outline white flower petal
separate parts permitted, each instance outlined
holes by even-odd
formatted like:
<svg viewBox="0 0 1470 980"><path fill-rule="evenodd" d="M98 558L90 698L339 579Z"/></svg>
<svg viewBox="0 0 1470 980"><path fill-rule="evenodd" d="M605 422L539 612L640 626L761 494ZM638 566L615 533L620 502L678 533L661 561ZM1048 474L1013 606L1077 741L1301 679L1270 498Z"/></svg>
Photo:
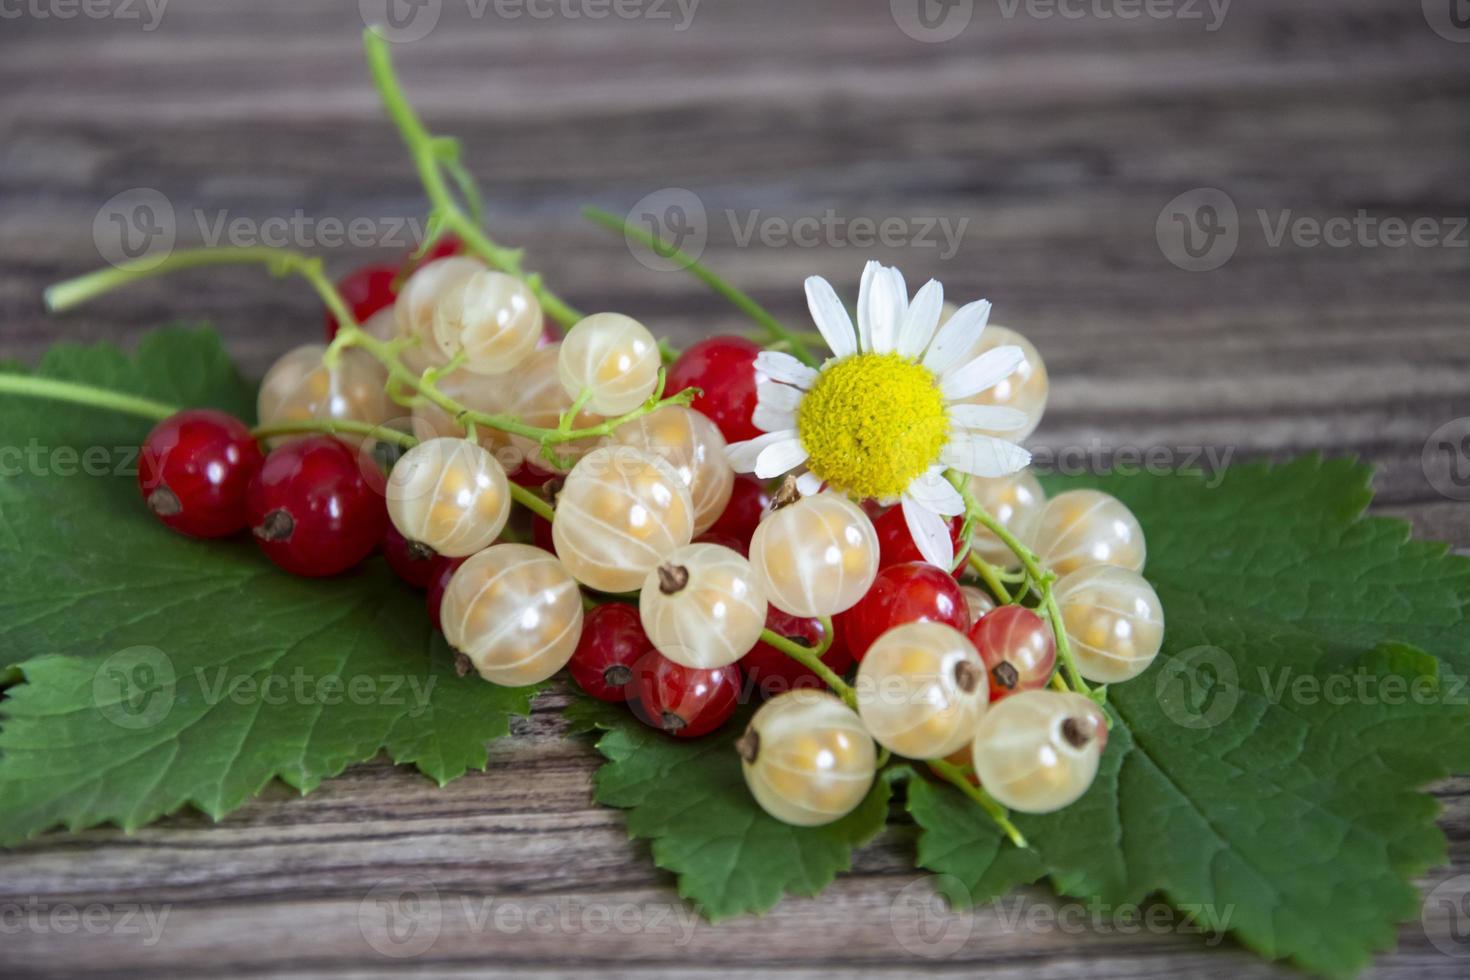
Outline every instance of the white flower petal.
<svg viewBox="0 0 1470 980"><path fill-rule="evenodd" d="M991 304L983 299L963 306L939 329L923 361L924 366L936 374L942 376L955 366L959 359L973 350L979 342L991 314Z"/></svg>
<svg viewBox="0 0 1470 980"><path fill-rule="evenodd" d="M809 455L794 434L792 437L773 443L761 451L756 461L755 474L759 479L768 479L783 475L805 462Z"/></svg>
<svg viewBox="0 0 1470 980"><path fill-rule="evenodd" d="M772 406L759 401L752 415L752 423L759 429L768 433L795 429L797 424L795 415L792 411Z"/></svg>
<svg viewBox="0 0 1470 980"><path fill-rule="evenodd" d="M952 371L942 378L940 386L942 394L947 401L957 401L971 396L994 386L1014 373L1024 360L1024 353L1020 347L1013 345L1005 345L985 352L968 363Z"/></svg>
<svg viewBox="0 0 1470 980"><path fill-rule="evenodd" d="M993 437L969 432L952 433L950 441L941 453L941 462L951 468L980 477L991 478L1012 474L1026 467L1031 462L1031 454L1023 448L1011 442Z"/></svg>
<svg viewBox="0 0 1470 980"><path fill-rule="evenodd" d="M813 276L805 279L805 289L811 316L828 347L832 350L835 357L845 357L857 352L857 337L850 318L832 286L823 277Z"/></svg>
<svg viewBox="0 0 1470 980"><path fill-rule="evenodd" d="M931 280L919 290L906 310L898 336L897 352L906 359L917 360L925 351L934 335L943 307L943 286L935 280Z"/></svg>
<svg viewBox="0 0 1470 980"><path fill-rule="evenodd" d="M913 540L923 558L928 562L948 571L952 568L954 561L954 552L947 522L905 493L902 499L902 506L906 524Z"/></svg>
<svg viewBox="0 0 1470 980"><path fill-rule="evenodd" d="M797 435L794 427L786 430L769 432L754 439L730 444L727 448L727 458L734 470L740 473L749 473L755 470L758 457L763 450L779 441L796 439Z"/></svg>
<svg viewBox="0 0 1470 980"><path fill-rule="evenodd" d="M882 354L894 352L907 303L903 278L897 269L883 267L874 278L869 293L868 313L871 336L871 351Z"/></svg>
<svg viewBox="0 0 1470 980"><path fill-rule="evenodd" d="M814 473L808 471L797 478L797 489L804 496L812 496L820 492L824 481Z"/></svg>
<svg viewBox="0 0 1470 980"><path fill-rule="evenodd" d="M860 351L869 352L873 351L870 309L873 282L882 272L883 266L874 259L866 263L861 277L857 307L858 328Z"/></svg>
<svg viewBox="0 0 1470 980"><path fill-rule="evenodd" d="M934 467L910 482L904 494L919 504L939 515L948 517L960 515L965 512L965 504L962 496L944 476L944 468Z"/></svg>
<svg viewBox="0 0 1470 980"><path fill-rule="evenodd" d="M818 372L790 354L776 351L763 351L756 356L754 365L758 373L762 373L772 380L795 386L804 390L810 388L817 378Z"/></svg>
<svg viewBox="0 0 1470 980"><path fill-rule="evenodd" d="M799 405L804 394L801 390L787 385L769 381L758 382L757 389L758 403L777 409L792 411Z"/></svg>
<svg viewBox="0 0 1470 980"><path fill-rule="evenodd" d="M1026 427L1029 421L1028 413L1015 409L1001 406L966 404L959 404L948 407L948 414L951 422L962 428L984 432L1020 430Z"/></svg>

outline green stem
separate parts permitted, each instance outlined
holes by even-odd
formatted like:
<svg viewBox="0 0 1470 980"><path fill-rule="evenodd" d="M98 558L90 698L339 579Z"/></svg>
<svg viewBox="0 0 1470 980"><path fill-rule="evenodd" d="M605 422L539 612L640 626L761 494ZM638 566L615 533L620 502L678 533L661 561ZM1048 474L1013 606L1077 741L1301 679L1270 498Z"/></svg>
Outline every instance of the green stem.
<svg viewBox="0 0 1470 980"><path fill-rule="evenodd" d="M457 162L447 163L442 148L444 144L429 132L407 100L393 68L389 43L368 28L363 35L367 62L385 109L397 128L413 160L427 197L445 229L457 235L471 251L483 258L493 267L523 280L537 297L544 311L565 327L571 327L583 316L545 286L540 276L524 271L521 250L504 247L494 242L472 218L464 213L445 179L445 169L457 180Z"/></svg>
<svg viewBox="0 0 1470 980"><path fill-rule="evenodd" d="M1016 601L1005 587L993 566L986 562L972 551L969 556L969 564L1000 603L1004 605L1012 604Z"/></svg>
<svg viewBox="0 0 1470 980"><path fill-rule="evenodd" d="M555 520L555 511L549 503L530 490L512 481L509 484L512 497L515 501L549 522Z"/></svg>
<svg viewBox="0 0 1470 980"><path fill-rule="evenodd" d="M1009 812L980 787L971 783L962 769L944 760L932 760L927 763L931 770L955 786L981 806L1016 847L1025 848L1030 847L1024 836L1011 820Z"/></svg>
<svg viewBox="0 0 1470 980"><path fill-rule="evenodd" d="M691 256L663 242L651 233L635 227L622 218L602 209L588 206L583 209L584 216L596 223L616 231L620 231L630 238L641 243L659 255L676 262L715 292L725 298L764 329L770 342L780 342L788 345L792 354L809 366L818 367L820 360L799 334L788 329L751 297L710 270Z"/></svg>
<svg viewBox="0 0 1470 980"><path fill-rule="evenodd" d="M264 440L275 436L308 433L320 433L332 435L358 435L393 444L408 449L418 444L418 439L412 435L384 426L348 419L310 419L298 421L277 423L253 428L250 433L258 440Z"/></svg>
<svg viewBox="0 0 1470 980"><path fill-rule="evenodd" d="M175 414L180 408L152 400L77 383L27 375L0 374L0 393L60 401L115 411L157 421Z"/></svg>
<svg viewBox="0 0 1470 980"><path fill-rule="evenodd" d="M763 630L761 640L806 667L814 673L854 711L857 707L855 692L842 678L822 662L821 658L830 647L834 635L830 618L823 616L824 638L817 648L809 648L769 629Z"/></svg>

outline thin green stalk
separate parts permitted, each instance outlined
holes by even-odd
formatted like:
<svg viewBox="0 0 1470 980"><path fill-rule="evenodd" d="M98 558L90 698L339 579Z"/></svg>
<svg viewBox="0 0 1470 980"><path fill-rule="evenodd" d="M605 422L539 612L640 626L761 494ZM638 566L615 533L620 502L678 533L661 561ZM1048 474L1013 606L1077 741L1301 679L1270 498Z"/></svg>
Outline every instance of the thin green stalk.
<svg viewBox="0 0 1470 980"><path fill-rule="evenodd" d="M164 419L178 412L179 408L149 399L77 383L27 375L0 374L0 393L66 402L115 411L156 421Z"/></svg>
<svg viewBox="0 0 1470 980"><path fill-rule="evenodd" d="M530 490L512 481L509 483L512 499L549 522L555 520L555 511L549 503Z"/></svg>
<svg viewBox="0 0 1470 980"><path fill-rule="evenodd" d="M971 568L977 573L999 602L1004 605L1013 604L1016 600L1005 587L995 569L972 551L968 558Z"/></svg>
<svg viewBox="0 0 1470 980"><path fill-rule="evenodd" d="M462 171L453 142L432 136L407 100L393 68L389 43L368 28L363 35L366 59L385 109L398 130L413 160L421 182L436 216L444 229L457 235L470 250L498 269L523 280L537 297L544 311L565 327L570 327L582 319L582 315L545 286L540 276L528 273L523 267L521 250L504 247L494 242L472 218L463 211L445 179L445 169L463 187ZM469 199L473 208L476 199L471 195Z"/></svg>
<svg viewBox="0 0 1470 980"><path fill-rule="evenodd" d="M821 362L801 336L788 329L751 297L682 251L666 244L650 233L631 225L623 218L602 209L590 206L583 209L584 216L596 223L622 233L646 246L660 256L673 260L718 294L725 298L764 329L770 342L779 342L788 345L792 354L808 366L817 367Z"/></svg>
<svg viewBox="0 0 1470 980"><path fill-rule="evenodd" d="M1011 820L1008 811L981 788L971 783L963 770L953 764L943 760L932 760L927 763L931 770L955 786L981 806L1015 846L1028 849L1029 845L1024 836Z"/></svg>
<svg viewBox="0 0 1470 980"><path fill-rule="evenodd" d="M857 707L855 692L842 678L822 662L821 658L830 647L834 635L830 618L822 617L824 636L822 642L815 648L806 647L769 629L763 630L761 640L806 667L814 673L854 711Z"/></svg>
<svg viewBox="0 0 1470 980"><path fill-rule="evenodd" d="M258 440L264 440L275 436L308 433L319 433L333 435L358 435L393 444L408 449L418 444L419 440L410 434L387 427L349 419L310 419L255 427L250 433Z"/></svg>

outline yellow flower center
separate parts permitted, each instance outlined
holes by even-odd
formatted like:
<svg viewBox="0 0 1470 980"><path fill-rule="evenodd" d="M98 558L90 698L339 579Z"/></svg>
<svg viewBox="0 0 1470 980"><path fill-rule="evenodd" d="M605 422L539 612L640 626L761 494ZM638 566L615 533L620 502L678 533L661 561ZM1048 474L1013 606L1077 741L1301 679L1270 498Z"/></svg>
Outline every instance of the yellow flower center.
<svg viewBox="0 0 1470 980"><path fill-rule="evenodd" d="M802 398L797 411L797 430L802 445L809 454L808 468L832 487L859 498L890 499L902 493L911 481L936 463L950 433L942 396L932 372L895 354L862 353L845 358L823 369L812 389Z"/></svg>

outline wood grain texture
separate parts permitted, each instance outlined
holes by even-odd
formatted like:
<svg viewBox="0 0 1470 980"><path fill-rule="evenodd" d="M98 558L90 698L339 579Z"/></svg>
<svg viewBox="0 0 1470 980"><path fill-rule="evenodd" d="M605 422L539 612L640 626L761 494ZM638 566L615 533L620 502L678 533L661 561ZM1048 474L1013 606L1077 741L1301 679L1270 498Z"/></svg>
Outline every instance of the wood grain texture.
<svg viewBox="0 0 1470 980"><path fill-rule="evenodd" d="M792 323L804 319L800 277L817 272L849 290L870 255L944 281L952 298L989 296L999 321L1023 329L1047 356L1054 400L1035 442L1050 448L1210 447L1233 457L1357 453L1379 467L1379 510L1411 521L1418 533L1470 548L1470 511L1434 491L1420 465L1425 441L1440 424L1470 413L1470 248L1273 245L1257 214L1452 220L1470 214L1470 48L1432 32L1418 4L1395 0L1237 0L1218 32L1186 20L1041 19L983 0L960 38L928 45L905 36L882 0L703 0L685 31L666 20L473 17L463 0L446 0L437 30L397 53L411 96L438 130L457 134L484 186L497 238L527 246L533 264L579 306L627 310L680 342L745 325L685 275L644 269L620 241L577 217L584 202L621 212L660 187L693 190L709 215L706 258ZM900 820L821 898L789 900L767 918L692 924L643 845L626 841L620 814L589 805L593 754L584 740L563 740L553 694L513 738L493 746L491 767L440 790L383 762L354 767L304 801L276 787L219 825L185 813L129 836L106 830L51 836L0 856L0 905L97 906L116 918L130 902L167 916L159 943L126 929L0 928L0 975L298 976L635 974L640 976L976 974L1000 977L1254 977L1284 974L1243 951L1184 934L1015 926L1012 905L919 924L928 887L911 868L911 830ZM213 320L248 371L320 329L313 296L242 269L147 283L60 318L43 314L42 287L100 264L90 228L105 200L132 187L159 189L180 217L182 243L199 238L195 217L416 218L423 204L409 164L380 114L360 60L357 3L171 1L155 31L130 21L23 17L0 20L0 356L32 360L57 339L131 341L167 320ZM1189 273L1170 265L1154 234L1161 208L1199 186L1224 189L1240 208L1239 251L1217 272ZM859 247L843 235L812 248L740 242L748 221L842 218L967 221L959 248ZM436 892L421 909L439 937L422 956L383 955L382 888L427 879ZM1412 922L1375 976L1464 977ZM1440 786L1454 862L1426 885L1470 871L1470 782ZM340 270L397 248L331 250ZM1055 907L1042 891L1024 891L1022 906Z"/></svg>

